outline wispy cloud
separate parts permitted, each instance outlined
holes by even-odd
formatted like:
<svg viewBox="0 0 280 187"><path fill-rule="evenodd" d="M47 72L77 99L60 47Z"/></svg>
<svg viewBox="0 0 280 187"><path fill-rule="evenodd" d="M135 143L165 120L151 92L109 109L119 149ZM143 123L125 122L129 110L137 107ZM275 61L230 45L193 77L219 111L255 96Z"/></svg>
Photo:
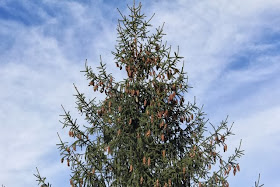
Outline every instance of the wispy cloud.
<svg viewBox="0 0 280 187"><path fill-rule="evenodd" d="M69 185L67 180L70 173L66 167L60 164L59 154L55 146L58 141L56 134L57 130L66 141L67 139L58 122L61 113L60 104L64 104L67 109L75 111L74 94L72 83L76 83L83 92L92 97L92 90L88 89L86 80L79 71L83 69L85 59L89 58L89 64L95 67L99 64L99 55L102 55L103 61L108 64L108 70L118 77L122 76L121 72L115 72L113 60L111 53L114 49L118 15L116 7L127 13L126 4L132 2L106 1L95 1L88 3L77 1L61 1L45 0L40 2L34 1L25 2L9 1L0 1L0 78L1 82L0 103L1 112L0 117L1 124L0 141L8 143L0 145L1 154L0 159L3 163L0 169L0 182L8 186L36 186L36 181L32 174L36 172L35 167L39 166L42 173L52 181L54 185L62 186ZM199 104L204 104L211 122L217 123L229 113L231 121L236 121L234 131L237 135L231 139L230 147L238 146L238 140L242 138L246 156L241 159L242 173L231 179L233 186L252 186L259 172L263 173L262 182L269 186L277 186L276 167L279 167L278 151L280 139L277 135L280 130L277 124L280 104L278 100L280 92L279 86L280 81L279 76L280 67L279 62L280 16L279 12L280 2L274 0L260 1L193 1L180 0L171 2L163 1L143 2L143 11L150 17L155 11L156 15L152 21L153 26L159 26L164 22L167 43L172 44L174 51L179 44L181 54L185 59L185 66L189 76L190 84L195 87L185 96L191 100L195 94Z"/></svg>

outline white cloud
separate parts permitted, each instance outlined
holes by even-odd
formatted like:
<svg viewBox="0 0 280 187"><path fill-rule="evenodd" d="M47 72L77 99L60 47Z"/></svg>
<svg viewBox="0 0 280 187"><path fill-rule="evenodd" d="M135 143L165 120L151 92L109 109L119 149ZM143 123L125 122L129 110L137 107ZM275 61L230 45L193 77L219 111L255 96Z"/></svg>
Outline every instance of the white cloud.
<svg viewBox="0 0 280 187"><path fill-rule="evenodd" d="M56 132L61 130L62 125L58 123L58 115L62 113L60 104L74 103L72 82L81 83L83 77L79 72L83 66L74 64L66 59L58 47L57 43L53 38L45 37L36 29L13 25L15 29L12 33L17 39L12 47L8 50L6 55L1 56L1 62L5 62L1 66L0 73L1 85L2 89L0 94L1 102L0 106L2 110L0 115L1 123L0 141L6 143L0 145L1 152L0 159L3 163L0 169L0 181L7 186L11 186L15 185L14 181L18 181L17 185L30 186L31 184L35 185L35 177L32 175L36 166L38 166L43 156L51 151L56 150L55 144L58 143ZM71 104L71 108L74 108L74 104Z"/></svg>
<svg viewBox="0 0 280 187"><path fill-rule="evenodd" d="M246 154L242 160L242 173L232 180L237 186L239 179L244 184L252 185L258 173L264 171L264 183L269 186L276 186L276 181L266 173L271 172L268 167L279 166L278 152L279 140L277 134L279 130L277 123L280 104L277 99L280 92L279 86L279 54L262 54L261 52L276 48L278 44L270 43L264 43L266 34L264 31L279 32L280 28L277 26L279 1L272 0L262 1L186 1L182 0L171 3L167 1L156 1L149 4L144 3L143 10L148 16L156 13L152 23L155 27L166 21L164 32L168 35L164 38L175 49L179 44L181 55L185 57L185 66L189 76L190 83L194 87L187 96L196 95L200 103L205 104L210 120L216 122L222 119L229 113L231 122L236 120L234 128L235 136L230 147L237 146L241 137ZM0 93L1 122L0 141L9 143L0 145L1 154L0 160L5 162L0 169L0 181L7 186L36 186L35 179L32 175L37 165L42 174L52 179L59 180L56 176L62 176L61 172L69 171L56 162L51 163L59 157L55 146L58 140L55 132L66 132L61 130L62 125L58 123L61 112L60 103L73 112L75 107L73 95L74 91L72 83L76 83L80 89L92 97L92 90L87 88L87 82L79 71L83 69L85 59L89 58L89 64L95 67L99 64L99 55L102 55L103 61L108 64L108 71L119 77L123 76L120 71L114 72L115 65L110 52L114 49L116 37L117 11L104 16L104 10L108 11L110 7L99 2L88 5L70 2L43 1L50 7L63 7L63 11L59 12L53 17L48 15L43 9L38 10L40 16L47 20L40 25L27 27L14 21L0 21L1 28L0 35L6 43L0 46L3 51L0 55L0 85L2 89ZM230 65L241 52L246 54L248 50L253 53L255 58L250 63L245 65L240 62L243 68L231 69ZM267 158L255 171L254 163L261 163L260 158ZM260 152L265 147L276 154L267 155L266 151ZM43 155L50 155L57 152L57 155L47 159ZM66 136L62 134L63 138L67 140ZM20 181L15 185L14 181Z"/></svg>

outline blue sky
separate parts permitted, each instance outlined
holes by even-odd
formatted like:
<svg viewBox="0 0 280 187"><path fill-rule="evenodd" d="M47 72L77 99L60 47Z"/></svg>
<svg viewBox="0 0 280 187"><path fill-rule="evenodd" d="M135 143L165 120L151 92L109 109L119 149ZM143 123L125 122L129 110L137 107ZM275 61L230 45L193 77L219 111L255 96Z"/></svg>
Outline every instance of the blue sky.
<svg viewBox="0 0 280 187"><path fill-rule="evenodd" d="M55 132L59 132L64 140L68 140L67 131L61 129L62 125L58 121L62 112L61 103L76 116L73 83L91 98L95 96L101 99L101 95L93 95L82 73L85 58L93 68L99 65L99 54L108 66L108 71L112 72L119 79L123 76L120 71L116 71L111 53L116 43L116 29L117 21L120 17L116 8L127 14L126 3L132 4L132 0L121 1L113 0L77 1L63 0L59 1L51 0L34 1L5 0L0 2L0 105L0 148L1 152L0 185L13 186L36 186L34 174L38 165L42 175L46 176L53 186L68 186L70 172L66 166L60 163L59 153L56 146L59 140ZM143 11L148 17L156 13L152 23L156 28L165 22L165 40L175 49L179 44L181 54L185 59L185 70L188 74L190 84L194 87L185 97L191 101L195 95L199 105L204 105L204 109L211 123L217 124L229 114L229 122L235 124L233 130L236 135L229 140L228 148L231 153L242 138L245 154L240 160L241 172L234 177L230 177L231 186L252 186L261 172L261 182L270 187L277 187L280 183L278 176L280 164L280 124L280 85L280 0L274 0L215 0L177 0L171 1L163 0L143 1Z"/></svg>

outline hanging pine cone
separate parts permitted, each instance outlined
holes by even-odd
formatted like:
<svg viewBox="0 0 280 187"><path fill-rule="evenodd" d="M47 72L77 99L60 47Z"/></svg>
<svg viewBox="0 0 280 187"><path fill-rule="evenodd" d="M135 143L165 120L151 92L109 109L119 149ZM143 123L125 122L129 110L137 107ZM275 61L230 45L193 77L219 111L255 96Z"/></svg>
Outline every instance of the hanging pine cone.
<svg viewBox="0 0 280 187"><path fill-rule="evenodd" d="M98 89L98 85L95 85L94 87L94 91L97 91Z"/></svg>
<svg viewBox="0 0 280 187"><path fill-rule="evenodd" d="M170 80L170 73L168 72L166 73L167 75L168 80Z"/></svg>
<svg viewBox="0 0 280 187"><path fill-rule="evenodd" d="M143 184L144 179L143 179L142 175L140 179L140 184Z"/></svg>
<svg viewBox="0 0 280 187"><path fill-rule="evenodd" d="M143 160L143 165L147 164L146 163L146 157L144 155Z"/></svg>
<svg viewBox="0 0 280 187"><path fill-rule="evenodd" d="M218 135L215 136L215 141L218 142L219 140Z"/></svg>
<svg viewBox="0 0 280 187"><path fill-rule="evenodd" d="M94 81L93 80L91 81L90 82L88 86L94 86Z"/></svg>
<svg viewBox="0 0 280 187"><path fill-rule="evenodd" d="M157 178L156 183L156 187L159 187L159 180Z"/></svg>
<svg viewBox="0 0 280 187"><path fill-rule="evenodd" d="M147 164L149 167L151 164L151 160L149 156Z"/></svg>
<svg viewBox="0 0 280 187"><path fill-rule="evenodd" d="M228 168L228 172L232 171L231 170L231 165L229 163Z"/></svg>
<svg viewBox="0 0 280 187"><path fill-rule="evenodd" d="M164 141L164 134L161 134L161 140Z"/></svg>
<svg viewBox="0 0 280 187"><path fill-rule="evenodd" d="M240 171L240 167L238 163L236 166L236 167L238 171Z"/></svg>
<svg viewBox="0 0 280 187"><path fill-rule="evenodd" d="M166 150L163 150L162 153L163 158L165 158L166 154Z"/></svg>
<svg viewBox="0 0 280 187"><path fill-rule="evenodd" d="M225 143L224 148L224 152L228 151L227 150L227 145Z"/></svg>
<svg viewBox="0 0 280 187"><path fill-rule="evenodd" d="M135 95L135 90L132 90L131 93L132 96Z"/></svg>
<svg viewBox="0 0 280 187"><path fill-rule="evenodd" d="M149 129L146 133L146 136L149 137L151 133L151 131Z"/></svg>

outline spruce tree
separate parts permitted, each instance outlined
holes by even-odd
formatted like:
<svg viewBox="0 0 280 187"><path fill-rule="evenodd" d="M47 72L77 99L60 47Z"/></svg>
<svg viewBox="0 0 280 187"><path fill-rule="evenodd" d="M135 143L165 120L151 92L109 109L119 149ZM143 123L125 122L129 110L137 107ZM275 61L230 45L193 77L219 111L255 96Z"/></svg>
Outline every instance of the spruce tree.
<svg viewBox="0 0 280 187"><path fill-rule="evenodd" d="M227 151L227 141L229 136L233 134L226 119L216 126L212 125L213 131L206 130L209 123L200 107L193 101L186 101L184 97L190 88L183 64L178 68L183 59L179 54L179 49L173 53L170 46L163 42L163 26L156 29L155 33L149 34L150 19L147 20L145 15L141 13L141 4L135 7L135 3L130 9L130 15L126 16L120 13L121 17L117 28L118 36L116 48L113 52L116 68L126 74L122 81L117 81L112 74L107 73L105 64L100 60L99 74L95 74L90 66L86 63L84 72L92 92L99 92L105 94L105 99L99 102L94 99L88 101L84 94L74 85L77 92L76 97L77 109L84 118L87 125L80 126L77 121L71 117L70 113L64 109L63 122L63 128L69 129L69 136L73 138L73 143L64 142L60 139L59 149L62 157L60 162L68 164L72 172L70 180L71 186L162 186L166 187L175 186L229 186L227 179L230 174L235 175L240 169L237 159L244 153L239 146L232 155L224 159L222 154ZM50 186L38 172L37 176L40 185Z"/></svg>

